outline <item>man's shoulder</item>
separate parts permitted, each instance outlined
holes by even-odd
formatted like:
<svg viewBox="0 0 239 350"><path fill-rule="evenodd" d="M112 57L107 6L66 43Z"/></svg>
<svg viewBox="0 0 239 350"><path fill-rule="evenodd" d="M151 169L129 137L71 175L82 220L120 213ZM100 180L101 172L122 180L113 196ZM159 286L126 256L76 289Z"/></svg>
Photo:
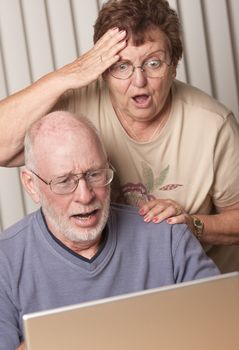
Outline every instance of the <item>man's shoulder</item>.
<svg viewBox="0 0 239 350"><path fill-rule="evenodd" d="M9 242L10 242L11 245L13 241L19 238L24 236L30 229L32 225L35 218L39 211L32 212L34 213L29 214L20 220L3 231L0 235L0 249Z"/></svg>
<svg viewBox="0 0 239 350"><path fill-rule="evenodd" d="M139 213L139 208L131 206L125 204L111 203L111 217L115 217L117 221L122 223L126 226L132 228L133 233L137 228L137 232L141 231L142 233L147 232L147 234L158 235L165 235L163 234L169 235L173 232L175 236L181 237L183 233L187 230L187 226L184 224L180 224L172 225L168 224L165 220L159 223L154 223L152 222L148 223L144 222L143 217Z"/></svg>
<svg viewBox="0 0 239 350"><path fill-rule="evenodd" d="M145 224L143 220L143 218L139 213L139 208L137 207L132 206L124 204L118 203L111 203L110 212L111 210L111 215L115 216L118 220L123 221L129 224L132 224L132 222L137 222L143 224L141 225Z"/></svg>
<svg viewBox="0 0 239 350"><path fill-rule="evenodd" d="M113 202L110 207L112 211L120 215L134 215L138 214L138 210L140 210L136 207L124 204ZM122 214L119 214L120 213Z"/></svg>

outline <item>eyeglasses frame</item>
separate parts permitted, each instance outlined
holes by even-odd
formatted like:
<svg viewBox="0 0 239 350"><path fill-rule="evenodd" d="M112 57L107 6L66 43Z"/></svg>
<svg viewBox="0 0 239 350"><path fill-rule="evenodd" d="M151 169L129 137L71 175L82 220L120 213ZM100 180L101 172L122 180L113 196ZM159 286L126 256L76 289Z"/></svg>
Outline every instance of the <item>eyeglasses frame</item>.
<svg viewBox="0 0 239 350"><path fill-rule="evenodd" d="M61 195L70 194L74 192L77 188L80 180L83 179L86 181L86 182L88 186L88 183L86 179L86 175L92 172L98 171L101 170L106 170L108 169L112 171L112 178L108 184L101 186L95 186L98 187L105 187L111 183L113 179L115 171L115 169L110 162L109 164L108 162L109 166L108 168L104 168L96 169L91 171L87 171L83 173L76 174L72 174L70 175L81 176L77 178L76 186L75 187L72 191L64 193L58 193L54 191L53 190L51 186L53 180L58 179L56 178L51 179L48 183L46 180L45 180L39 175L31 169L27 169L33 174L44 183L49 186L50 186L51 191L56 194Z"/></svg>
<svg viewBox="0 0 239 350"><path fill-rule="evenodd" d="M132 71L130 75L126 78L121 78L117 77L112 74L111 67L107 70L109 71L110 75L116 79L122 80L126 80L132 77L133 74L136 68L138 68L142 71L141 72L145 73L147 77L152 78L161 78L165 75L163 75L159 77L149 77L145 71L144 65L145 65L146 62L147 64L147 59L142 65L138 66L134 66L132 62L129 61L132 67ZM166 61L160 60L163 64L166 64L169 68L172 64L172 62L168 63ZM124 62L123 60L122 62Z"/></svg>

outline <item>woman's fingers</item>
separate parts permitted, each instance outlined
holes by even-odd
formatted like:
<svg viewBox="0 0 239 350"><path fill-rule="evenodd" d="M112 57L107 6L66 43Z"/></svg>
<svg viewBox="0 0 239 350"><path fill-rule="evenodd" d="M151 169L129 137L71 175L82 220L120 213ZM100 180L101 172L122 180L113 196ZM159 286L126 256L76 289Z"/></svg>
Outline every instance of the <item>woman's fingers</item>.
<svg viewBox="0 0 239 350"><path fill-rule="evenodd" d="M126 33L125 31L111 30L110 30L97 42L93 49L94 53L95 54L99 57L100 57L101 64L103 64L108 68L119 59L119 53L126 45Z"/></svg>
<svg viewBox="0 0 239 350"><path fill-rule="evenodd" d="M152 222L158 223L169 218L172 219L176 220L177 223L181 223L185 222L184 214L186 214L178 203L174 201L170 200L154 200L147 202L140 208L139 213L144 216L144 220L145 222L149 222L154 221Z"/></svg>
<svg viewBox="0 0 239 350"><path fill-rule="evenodd" d="M96 43L94 47L71 63L59 69L58 73L63 75L65 83L69 85L68 88L79 88L85 86L89 84L95 80L105 71L113 64L116 63L119 58L118 54L126 45L126 41L123 39L127 36L125 31L112 30L109 31Z"/></svg>

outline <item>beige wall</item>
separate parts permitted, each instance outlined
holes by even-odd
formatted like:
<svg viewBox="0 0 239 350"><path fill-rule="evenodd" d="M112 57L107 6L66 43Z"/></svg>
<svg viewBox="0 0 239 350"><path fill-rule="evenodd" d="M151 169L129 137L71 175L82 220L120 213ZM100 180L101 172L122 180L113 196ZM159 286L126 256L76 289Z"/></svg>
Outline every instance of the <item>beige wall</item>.
<svg viewBox="0 0 239 350"><path fill-rule="evenodd" d="M104 1L96 0L0 0L0 99L26 86L48 72L69 62L92 46L93 25L99 8ZM239 0L169 0L170 4L176 9L182 19L184 31L184 57L178 69L178 78L197 86L215 97L232 109L238 118L239 114L239 23L238 19L239 7ZM7 227L36 208L21 190L18 173L18 169L8 169L0 168L0 230Z"/></svg>

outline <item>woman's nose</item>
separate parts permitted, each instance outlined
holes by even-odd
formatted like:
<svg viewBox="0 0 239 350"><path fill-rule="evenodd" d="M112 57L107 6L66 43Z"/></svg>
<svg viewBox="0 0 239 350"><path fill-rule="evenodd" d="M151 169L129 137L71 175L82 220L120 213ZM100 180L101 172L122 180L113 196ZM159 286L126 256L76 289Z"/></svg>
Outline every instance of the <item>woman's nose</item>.
<svg viewBox="0 0 239 350"><path fill-rule="evenodd" d="M134 86L141 87L145 86L147 83L147 77L145 72L141 66L138 66L134 68L134 71L132 77L132 83Z"/></svg>

